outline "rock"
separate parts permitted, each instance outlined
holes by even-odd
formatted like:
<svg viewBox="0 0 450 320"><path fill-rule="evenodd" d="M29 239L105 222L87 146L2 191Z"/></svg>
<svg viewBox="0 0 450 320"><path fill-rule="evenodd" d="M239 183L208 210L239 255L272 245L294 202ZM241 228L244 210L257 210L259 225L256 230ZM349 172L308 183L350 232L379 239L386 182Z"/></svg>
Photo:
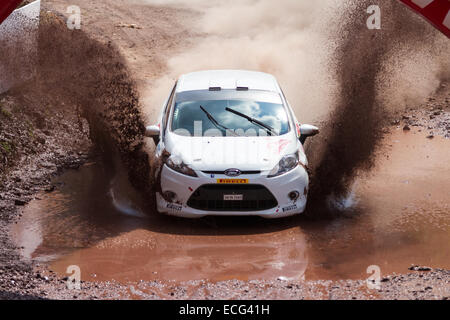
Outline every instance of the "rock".
<svg viewBox="0 0 450 320"><path fill-rule="evenodd" d="M49 186L48 187L44 189L44 191L49 193L54 191L55 190L55 186L53 185Z"/></svg>
<svg viewBox="0 0 450 320"><path fill-rule="evenodd" d="M38 142L41 144L45 144L46 142L46 140L45 139L41 137L37 137L36 140Z"/></svg>
<svg viewBox="0 0 450 320"><path fill-rule="evenodd" d="M408 268L408 269L412 271L431 271L432 269L432 268L425 266L424 266L413 265Z"/></svg>
<svg viewBox="0 0 450 320"><path fill-rule="evenodd" d="M407 131L411 130L409 126L407 125L406 124L403 128L403 131Z"/></svg>
<svg viewBox="0 0 450 320"><path fill-rule="evenodd" d="M137 29L141 29L143 28L135 24L129 24L121 23L115 26L117 27L128 28Z"/></svg>
<svg viewBox="0 0 450 320"><path fill-rule="evenodd" d="M26 200L20 199L16 199L15 201L15 205L20 206L24 206L27 202Z"/></svg>
<svg viewBox="0 0 450 320"><path fill-rule="evenodd" d="M435 136L431 134L429 135L425 138L431 139L435 138L433 137Z"/></svg>
<svg viewBox="0 0 450 320"><path fill-rule="evenodd" d="M431 271L432 269L431 267L421 266L418 268L418 271Z"/></svg>
<svg viewBox="0 0 450 320"><path fill-rule="evenodd" d="M44 168L53 168L54 166L55 165L49 162L45 162L45 161L41 163L40 166Z"/></svg>

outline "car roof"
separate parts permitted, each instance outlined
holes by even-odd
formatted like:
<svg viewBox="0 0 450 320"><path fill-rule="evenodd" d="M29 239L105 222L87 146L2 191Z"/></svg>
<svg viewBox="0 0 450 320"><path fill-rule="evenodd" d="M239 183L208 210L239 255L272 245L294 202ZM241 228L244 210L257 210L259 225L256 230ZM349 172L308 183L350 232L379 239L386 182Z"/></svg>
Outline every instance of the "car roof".
<svg viewBox="0 0 450 320"><path fill-rule="evenodd" d="M241 70L209 70L205 71L199 71L181 75L178 81L176 92L178 93L187 91L200 90L208 90L211 88L231 89L244 88L248 88L248 90L259 90L270 91L279 93L280 90L275 77L269 74L261 72Z"/></svg>

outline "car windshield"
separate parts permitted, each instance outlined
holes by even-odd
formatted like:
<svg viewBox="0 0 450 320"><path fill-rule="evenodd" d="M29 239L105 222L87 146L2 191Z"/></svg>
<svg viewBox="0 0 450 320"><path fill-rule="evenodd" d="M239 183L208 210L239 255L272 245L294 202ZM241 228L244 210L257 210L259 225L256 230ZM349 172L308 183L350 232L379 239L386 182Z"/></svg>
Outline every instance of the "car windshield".
<svg viewBox="0 0 450 320"><path fill-rule="evenodd" d="M173 113L171 128L175 133L182 135L235 136L283 135L289 131L288 117L285 109L279 97L268 99L261 97L263 101L258 101L258 96L252 96L248 94L230 98L224 95L215 93L217 95L208 94L203 98L190 100L188 96L186 100L176 101Z"/></svg>

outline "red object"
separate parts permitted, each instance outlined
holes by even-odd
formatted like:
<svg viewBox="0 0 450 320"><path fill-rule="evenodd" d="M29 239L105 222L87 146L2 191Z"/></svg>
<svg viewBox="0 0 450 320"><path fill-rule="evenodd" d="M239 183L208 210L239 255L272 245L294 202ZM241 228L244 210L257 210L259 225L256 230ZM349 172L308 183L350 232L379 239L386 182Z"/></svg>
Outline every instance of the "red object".
<svg viewBox="0 0 450 320"><path fill-rule="evenodd" d="M421 15L438 29L442 32L448 37L450 37L450 0L399 0L402 2L413 10Z"/></svg>
<svg viewBox="0 0 450 320"><path fill-rule="evenodd" d="M23 1L21 0L0 0L0 24L10 15L12 11L16 9L18 5Z"/></svg>

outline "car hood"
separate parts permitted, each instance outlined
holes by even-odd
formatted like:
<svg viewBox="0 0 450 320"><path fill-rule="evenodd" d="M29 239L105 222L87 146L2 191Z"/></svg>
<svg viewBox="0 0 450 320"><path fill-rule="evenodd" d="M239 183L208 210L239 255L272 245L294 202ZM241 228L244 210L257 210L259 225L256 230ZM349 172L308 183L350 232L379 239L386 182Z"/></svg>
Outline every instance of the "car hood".
<svg viewBox="0 0 450 320"><path fill-rule="evenodd" d="M300 149L300 158L302 162L306 164L306 159L301 144L293 131L281 136L251 137L190 137L178 135L172 133L165 137L165 148L170 154L181 158L184 163L189 165L193 170L212 171L220 171L232 168L236 168L242 171L247 170L271 170L280 160L285 155L294 153Z"/></svg>

